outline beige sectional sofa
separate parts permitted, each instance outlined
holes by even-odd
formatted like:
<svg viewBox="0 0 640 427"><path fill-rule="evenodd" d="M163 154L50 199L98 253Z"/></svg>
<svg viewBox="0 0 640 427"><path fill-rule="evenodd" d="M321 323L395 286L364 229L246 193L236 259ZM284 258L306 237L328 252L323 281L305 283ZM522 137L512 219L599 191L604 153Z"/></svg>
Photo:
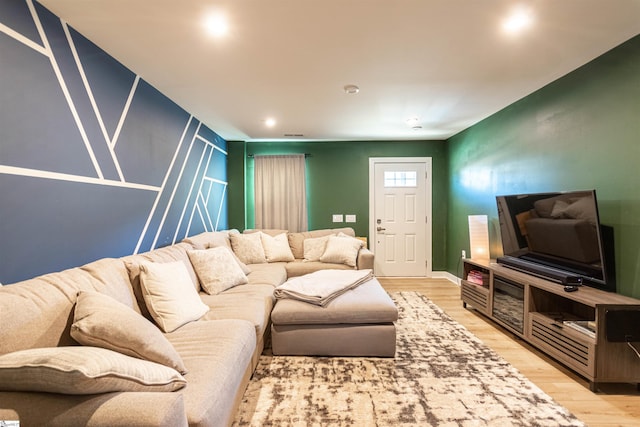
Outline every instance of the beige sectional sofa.
<svg viewBox="0 0 640 427"><path fill-rule="evenodd" d="M373 268L373 254L365 248L359 249L353 265L305 260L304 240L339 234L354 235L349 228L285 234L294 260L243 264L242 248L233 245L244 238L229 232L203 233L172 246L118 259L102 259L83 266L0 287L0 420L20 420L22 426L222 426L230 424L260 355L269 342L270 316L274 303L273 290L289 277L327 268ZM205 288L201 268L194 269L193 252L223 246L236 250L237 266L247 269L244 283L210 294L210 282ZM152 280L164 280L155 274L166 266L183 274L170 277L182 286L185 295L197 294L198 302L191 305L207 312L196 320L167 327L174 318L162 318L166 294L155 295ZM281 232L270 230L269 235L283 239Z"/></svg>

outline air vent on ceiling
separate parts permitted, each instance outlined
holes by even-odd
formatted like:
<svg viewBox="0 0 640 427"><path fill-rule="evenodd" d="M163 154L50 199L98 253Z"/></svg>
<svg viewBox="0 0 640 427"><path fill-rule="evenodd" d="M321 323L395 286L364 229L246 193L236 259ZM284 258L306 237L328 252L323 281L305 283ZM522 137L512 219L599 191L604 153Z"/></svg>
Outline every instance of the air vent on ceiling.
<svg viewBox="0 0 640 427"><path fill-rule="evenodd" d="M305 135L301 133L286 133L285 132L284 137L302 137Z"/></svg>

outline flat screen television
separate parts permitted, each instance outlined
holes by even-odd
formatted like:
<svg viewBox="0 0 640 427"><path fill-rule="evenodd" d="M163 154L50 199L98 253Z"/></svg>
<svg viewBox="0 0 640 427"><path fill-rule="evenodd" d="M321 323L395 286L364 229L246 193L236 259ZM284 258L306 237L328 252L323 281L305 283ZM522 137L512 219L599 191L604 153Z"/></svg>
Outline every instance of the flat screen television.
<svg viewBox="0 0 640 427"><path fill-rule="evenodd" d="M501 195L496 197L500 230L504 256L497 258L498 263L563 284L584 285L612 292L616 291L612 228L600 224L595 190L526 194Z"/></svg>

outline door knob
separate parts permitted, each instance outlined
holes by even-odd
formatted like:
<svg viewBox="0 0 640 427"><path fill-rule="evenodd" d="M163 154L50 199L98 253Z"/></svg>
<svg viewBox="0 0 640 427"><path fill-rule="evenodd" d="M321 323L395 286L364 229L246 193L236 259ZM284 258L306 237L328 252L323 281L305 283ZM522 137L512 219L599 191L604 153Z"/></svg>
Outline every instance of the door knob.
<svg viewBox="0 0 640 427"><path fill-rule="evenodd" d="M377 229L378 232L386 230L385 228L378 226Z"/></svg>

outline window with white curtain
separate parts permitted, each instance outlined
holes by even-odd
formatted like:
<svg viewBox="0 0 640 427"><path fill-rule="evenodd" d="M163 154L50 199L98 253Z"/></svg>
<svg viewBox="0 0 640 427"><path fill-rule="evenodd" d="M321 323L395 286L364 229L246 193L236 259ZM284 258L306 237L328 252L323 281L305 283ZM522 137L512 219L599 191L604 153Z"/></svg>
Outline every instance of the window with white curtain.
<svg viewBox="0 0 640 427"><path fill-rule="evenodd" d="M306 192L305 167L305 154L298 155L288 155L254 156L254 163L255 229L285 229L291 232L308 231Z"/></svg>

